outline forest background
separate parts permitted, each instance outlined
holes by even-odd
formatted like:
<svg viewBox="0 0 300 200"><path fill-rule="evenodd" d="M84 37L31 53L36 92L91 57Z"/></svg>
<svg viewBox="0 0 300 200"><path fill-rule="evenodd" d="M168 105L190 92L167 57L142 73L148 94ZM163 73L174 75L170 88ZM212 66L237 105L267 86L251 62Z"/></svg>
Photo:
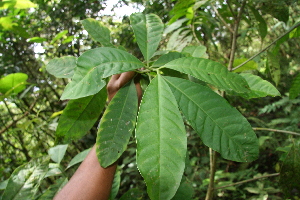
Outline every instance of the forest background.
<svg viewBox="0 0 300 200"><path fill-rule="evenodd" d="M169 51L180 52L187 46L201 46L201 56L220 63L237 73L242 72L252 73L272 83L282 95L247 99L229 94L225 96L226 100L243 114L248 120L258 136L260 153L257 160L247 163L240 163L223 159L219 156L216 162L214 197L218 199L284 199L286 194L290 199L299 199L300 190L296 174L300 175L300 154L299 150L300 120L299 94L300 90L300 35L299 20L300 6L298 0L281 0L277 1L265 0L177 0L154 0L150 1L138 0L121 0L113 5L111 9L119 9L115 12L104 12L105 8L112 5L109 1L74 0L76 1L41 0L31 1L23 0L5 1L0 2L0 112L0 195L6 190L14 191L8 183L9 177L20 176L19 172L21 168L29 170L28 163L32 166L41 164L37 159L47 155L53 160L43 169L46 173L37 184L31 186L28 195L33 195L35 199L50 199L66 182L72 175L89 148L95 143L99 121L79 140L72 141L68 145L59 143L55 138L55 132L60 116L68 101L59 99L70 78L57 78L47 72L46 67L50 60L57 57L70 56L79 57L83 52L102 45L92 39L84 29L81 20L92 18L98 20L111 31L112 45L121 46L138 58L142 57L131 27L128 10L159 15L165 26L163 38L159 45L160 52ZM173 197L180 199L180 195L184 195L186 199L204 199L209 184L210 162L209 148L204 145L197 134L186 124L188 135L188 157L184 174L186 179L181 189L182 194ZM118 178L114 186L115 193L112 198L125 198L129 191L135 195L137 199L147 199L146 186L136 166L135 157L135 143L133 137L119 162ZM292 176L280 176L281 170L292 172ZM37 183L27 177L23 184ZM294 185L298 185L292 192L287 189ZM125 9L124 16L118 14ZM238 67L250 58L248 63Z"/></svg>

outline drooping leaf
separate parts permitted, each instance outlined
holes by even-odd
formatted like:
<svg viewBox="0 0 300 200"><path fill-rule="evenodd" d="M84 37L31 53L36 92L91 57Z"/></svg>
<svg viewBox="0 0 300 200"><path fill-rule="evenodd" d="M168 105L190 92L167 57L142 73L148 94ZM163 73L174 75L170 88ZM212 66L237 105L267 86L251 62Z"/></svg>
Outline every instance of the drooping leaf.
<svg viewBox="0 0 300 200"><path fill-rule="evenodd" d="M105 105L107 96L106 89L104 87L101 91L94 95L82 98L69 101L67 106L64 110L63 114L60 117L56 132L56 136L59 138L63 138L64 142L69 142L73 140L79 139L87 133L91 128L97 120L103 109Z"/></svg>
<svg viewBox="0 0 300 200"><path fill-rule="evenodd" d="M74 70L76 67L77 62L77 58L72 56L63 56L65 57L56 58L52 59L46 66L46 70L51 74L58 78L72 78L73 74L74 74Z"/></svg>
<svg viewBox="0 0 300 200"><path fill-rule="evenodd" d="M81 21L85 29L89 34L92 38L94 40L97 42L99 42L104 46L109 47L113 47L115 46L111 44L110 37L110 30L99 21L91 18L87 18L87 19Z"/></svg>
<svg viewBox="0 0 300 200"><path fill-rule="evenodd" d="M280 94L278 90L269 82L265 80L264 80L258 76L252 74L246 73L241 73L240 75L246 80L250 88L251 92L245 93L240 93L239 95L243 97L248 99L252 98L256 98L268 96L280 96Z"/></svg>
<svg viewBox="0 0 300 200"><path fill-rule="evenodd" d="M3 194L2 199L9 200L16 200L33 199L34 194L35 195L39 188L40 183L44 177L47 171L49 159L42 157L40 158L31 160L31 161L24 165L20 166L14 171L9 179L7 186Z"/></svg>
<svg viewBox="0 0 300 200"><path fill-rule="evenodd" d="M258 156L258 140L249 123L244 117L223 98L208 88L193 82L173 77L164 77L168 83L184 115L196 132L198 133L204 144L221 154L223 158L240 162L249 162L255 160Z"/></svg>
<svg viewBox="0 0 300 200"><path fill-rule="evenodd" d="M182 119L176 100L167 84L161 76L157 74L157 77L153 79L147 88L140 106L138 117L136 130L137 148L137 166L147 185L148 196L152 199L158 199L167 200L172 198L175 194L179 186L185 166L185 159L187 146L187 142L185 130Z"/></svg>
<svg viewBox="0 0 300 200"><path fill-rule="evenodd" d="M90 152L91 148L87 149L83 151L78 154L71 160L66 169L67 169L81 162L85 159L89 152Z"/></svg>
<svg viewBox="0 0 300 200"><path fill-rule="evenodd" d="M244 78L239 75L235 73L229 72L226 67L217 62L202 58L186 57L188 58L180 58L167 63L164 67L176 70L190 75L201 80L213 85L220 89L230 91L234 91L240 93L249 92L249 87L247 83Z"/></svg>
<svg viewBox="0 0 300 200"><path fill-rule="evenodd" d="M275 82L276 86L277 86L280 80L281 72L279 61L279 57L274 55L272 52L268 51L267 54L267 64L268 68L270 71L271 76L273 81Z"/></svg>
<svg viewBox="0 0 300 200"><path fill-rule="evenodd" d="M74 75L71 82L67 85L60 99L72 99L79 98L95 94L101 90L105 85L105 81L101 79L108 77L114 74L118 74L123 72L130 71L140 68L144 66L144 64L132 55L124 51L115 48L105 47L98 48L87 51L81 55L78 59L77 64Z"/></svg>
<svg viewBox="0 0 300 200"><path fill-rule="evenodd" d="M64 156L66 152L68 146L67 144L65 145L58 145L49 149L48 152L49 155L54 162L59 163L60 163Z"/></svg>
<svg viewBox="0 0 300 200"><path fill-rule="evenodd" d="M109 200L114 200L116 197L118 193L120 185L121 179L121 174L120 170L117 170L114 176L113 182L110 194Z"/></svg>
<svg viewBox="0 0 300 200"><path fill-rule="evenodd" d="M68 180L69 179L61 177L63 178L61 178L57 179L55 183L48 188L38 199L39 200L53 200L53 199L56 194L68 181Z"/></svg>
<svg viewBox="0 0 300 200"><path fill-rule="evenodd" d="M286 198L291 199L289 198L299 197L300 193L300 178L299 180L300 174L300 161L299 163L300 155L300 145L299 141L294 141L294 143L290 150L290 151L285 159L281 168L280 174L280 178L279 183L284 193Z"/></svg>
<svg viewBox="0 0 300 200"><path fill-rule="evenodd" d="M250 70L256 70L258 67L257 63L254 61L252 60L248 62L242 66L232 72L242 72ZM249 59L243 58L239 59L235 59L233 65L233 67L236 67L243 63L247 60Z"/></svg>
<svg viewBox="0 0 300 200"><path fill-rule="evenodd" d="M205 46L201 46L202 45L198 46L189 46L185 47L182 51L182 53L187 53L192 57L204 58L208 58L208 55L206 53L207 48Z"/></svg>
<svg viewBox="0 0 300 200"><path fill-rule="evenodd" d="M136 119L138 107L138 101L135 84L131 80L131 83L126 85L120 89L111 101L106 110L101 120L100 125L98 131L96 144L97 146L96 151L98 159L101 164L101 166L105 168L110 165L114 163L122 154L126 149L128 143L133 130L134 130Z"/></svg>
<svg viewBox="0 0 300 200"><path fill-rule="evenodd" d="M4 93L11 94L17 94L24 90L26 86L27 82L25 81L28 79L28 75L24 73L13 73L15 74L10 74L0 79L0 93L6 94Z"/></svg>
<svg viewBox="0 0 300 200"><path fill-rule="evenodd" d="M249 7L254 15L256 20L258 21L258 29L261 39L263 40L267 34L267 25L265 21L258 11L258 10L251 6L249 6Z"/></svg>
<svg viewBox="0 0 300 200"><path fill-rule="evenodd" d="M149 14L145 15L141 13L135 13L130 16L130 19L131 23L137 42L145 60L148 61L150 60L157 48L161 39L164 27L162 22L160 18L157 15L153 14Z"/></svg>
<svg viewBox="0 0 300 200"><path fill-rule="evenodd" d="M289 91L289 98L291 99L295 99L300 93L300 72L293 80L291 87Z"/></svg>

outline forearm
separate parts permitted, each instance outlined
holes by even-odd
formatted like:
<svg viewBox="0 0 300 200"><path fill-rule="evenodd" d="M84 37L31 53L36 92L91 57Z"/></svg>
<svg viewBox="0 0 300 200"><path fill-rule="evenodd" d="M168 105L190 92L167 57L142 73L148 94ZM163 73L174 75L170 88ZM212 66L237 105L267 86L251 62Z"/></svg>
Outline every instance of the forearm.
<svg viewBox="0 0 300 200"><path fill-rule="evenodd" d="M79 167L75 173L67 184L56 196L53 200L76 200L82 199L87 200L91 199L92 200L96 199L103 200L107 200L109 197L114 175L116 168L116 163L107 168L102 168L100 165L96 155L96 150L94 146L86 158Z"/></svg>

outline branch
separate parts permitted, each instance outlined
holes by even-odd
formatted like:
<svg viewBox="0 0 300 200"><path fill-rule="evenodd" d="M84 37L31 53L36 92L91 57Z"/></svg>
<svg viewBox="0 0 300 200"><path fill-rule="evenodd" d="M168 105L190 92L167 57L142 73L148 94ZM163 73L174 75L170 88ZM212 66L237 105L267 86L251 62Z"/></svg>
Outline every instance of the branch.
<svg viewBox="0 0 300 200"><path fill-rule="evenodd" d="M220 14L217 9L213 6L212 7L216 14L220 19L221 21L232 34L234 33L233 29L229 26Z"/></svg>
<svg viewBox="0 0 300 200"><path fill-rule="evenodd" d="M289 30L282 35L280 36L267 46L263 49L257 53L241 64L236 67L232 69L233 71L241 67L250 61L257 56L265 51L269 48L279 40L288 34L296 28L300 26L300 22L290 28Z"/></svg>
<svg viewBox="0 0 300 200"><path fill-rule="evenodd" d="M279 173L273 173L275 174L271 174L258 177L242 181L238 182L223 186L215 188L215 190L222 189L224 188L233 186L249 182L261 179L275 176L279 176L281 174Z"/></svg>
<svg viewBox="0 0 300 200"><path fill-rule="evenodd" d="M213 198L213 193L215 188L214 187L215 179L216 163L216 159L217 155L216 151L215 151L210 148L209 147L210 159L210 172L209 185L207 191L205 200L212 200Z"/></svg>
<svg viewBox="0 0 300 200"><path fill-rule="evenodd" d="M293 135L300 136L300 133L289 131L274 129L265 128L253 127L253 130L256 131L269 131L274 132L285 133Z"/></svg>

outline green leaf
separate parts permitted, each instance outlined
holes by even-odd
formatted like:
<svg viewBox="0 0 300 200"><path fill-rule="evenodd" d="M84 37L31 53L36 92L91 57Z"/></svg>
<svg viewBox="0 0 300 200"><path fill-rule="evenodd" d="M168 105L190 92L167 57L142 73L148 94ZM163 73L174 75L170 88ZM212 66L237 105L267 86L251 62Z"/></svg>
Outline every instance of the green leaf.
<svg viewBox="0 0 300 200"><path fill-rule="evenodd" d="M67 169L81 162L85 159L89 152L90 152L91 148L87 149L83 151L78 154L71 160L66 169Z"/></svg>
<svg viewBox="0 0 300 200"><path fill-rule="evenodd" d="M258 30L262 40L264 39L267 34L267 25L265 21L258 11L258 10L251 6L249 6L249 7L253 13L255 18L258 22L258 28L259 26Z"/></svg>
<svg viewBox="0 0 300 200"><path fill-rule="evenodd" d="M49 149L48 152L49 155L54 162L59 163L60 163L64 156L66 152L68 146L67 144L65 145L58 145Z"/></svg>
<svg viewBox="0 0 300 200"><path fill-rule="evenodd" d="M62 31L55 36L51 41L50 44L53 44L58 40L65 36L68 32L68 30L63 30L65 31Z"/></svg>
<svg viewBox="0 0 300 200"><path fill-rule="evenodd" d="M182 49L188 45L192 41L193 37L192 33L190 29L191 28L184 27L182 28L180 28L173 33L170 37L166 48L169 50L182 51Z"/></svg>
<svg viewBox="0 0 300 200"><path fill-rule="evenodd" d="M11 30L14 28L12 27L18 26L18 24L13 22L13 20L12 16L7 16L5 17L0 17L0 26L3 26L0 28L3 28L3 30Z"/></svg>
<svg viewBox="0 0 300 200"><path fill-rule="evenodd" d="M101 166L105 168L110 165L114 163L122 154L126 149L128 143L133 130L134 130L138 108L138 101L135 84L132 80L131 83L126 85L120 89L111 101L108 106L101 120L97 136L97 140L96 142L97 146L96 151Z"/></svg>
<svg viewBox="0 0 300 200"><path fill-rule="evenodd" d="M36 159L34 159L31 161L24 165L20 166L14 171L9 179L7 186L3 194L2 199L9 200L16 200L33 199L33 196L38 192L39 186L47 171L48 167L48 163L49 161L43 157L40 158Z"/></svg>
<svg viewBox="0 0 300 200"><path fill-rule="evenodd" d="M91 18L87 18L87 19L81 21L86 31L87 31L94 41L99 42L104 46L109 47L113 47L115 46L111 44L110 34L110 30L99 21Z"/></svg>
<svg viewBox="0 0 300 200"><path fill-rule="evenodd" d="M2 2L5 3L0 7L0 11L2 9L6 9L12 7L16 8L17 9L21 9L34 8L38 7L38 5L28 0L7 0Z"/></svg>
<svg viewBox="0 0 300 200"><path fill-rule="evenodd" d="M240 75L246 80L250 88L251 92L245 93L240 93L239 95L243 97L248 99L252 98L256 98L268 96L281 96L279 91L269 82L265 80L264 80L258 76L252 74L246 73L241 73Z"/></svg>
<svg viewBox="0 0 300 200"><path fill-rule="evenodd" d="M170 52L161 56L153 63L152 67L160 67L171 61L179 58L186 57L186 55L182 53L176 52Z"/></svg>
<svg viewBox="0 0 300 200"><path fill-rule="evenodd" d="M66 178L60 178L56 180L55 184L51 185L50 186L38 199L39 200L53 200L53 199L56 194L68 181L68 179Z"/></svg>
<svg viewBox="0 0 300 200"><path fill-rule="evenodd" d="M300 174L300 164L299 160L300 156L300 142L298 141L294 141L294 143L281 168L280 174L280 178L279 183L284 193L286 198L288 198L299 197L300 193L300 178L299 180Z"/></svg>
<svg viewBox="0 0 300 200"><path fill-rule="evenodd" d="M186 57L188 58L180 58L172 61L163 66L164 67L176 70L190 75L201 80L213 85L220 89L228 91L234 91L240 93L249 92L249 87L247 83L244 78L239 75L235 73L229 72L226 67L217 62L202 58Z"/></svg>
<svg viewBox="0 0 300 200"><path fill-rule="evenodd" d="M158 199L166 200L171 199L175 194L180 184L185 165L185 159L187 146L187 142L185 128L175 99L170 89L167 84L161 76L157 74L157 77L152 80L146 90L141 103L136 128L137 152L137 166L147 185L148 196L152 199L160 200Z"/></svg>
<svg viewBox="0 0 300 200"><path fill-rule="evenodd" d="M295 99L300 93L300 72L293 80L291 87L289 91L289 98L291 99Z"/></svg>
<svg viewBox="0 0 300 200"><path fill-rule="evenodd" d="M267 54L267 65L270 71L271 76L273 81L275 82L276 86L277 86L280 80L281 73L279 61L279 57L273 54L272 52L268 51Z"/></svg>
<svg viewBox="0 0 300 200"><path fill-rule="evenodd" d="M72 78L73 74L74 74L74 70L76 67L77 62L77 58L72 56L63 56L65 57L56 58L52 59L46 66L46 70L51 74L58 78Z"/></svg>
<svg viewBox="0 0 300 200"><path fill-rule="evenodd" d="M143 192L141 190L134 188L129 190L119 199L122 200L139 200L143 199Z"/></svg>
<svg viewBox="0 0 300 200"><path fill-rule="evenodd" d="M47 41L47 39L45 38L37 37L34 37L27 39L27 42L30 42L41 43L45 41Z"/></svg>
<svg viewBox="0 0 300 200"><path fill-rule="evenodd" d="M175 22L170 25L164 30L164 34L167 34L174 31L182 26L183 23L189 20L190 19L184 18L182 19L176 20L176 22Z"/></svg>
<svg viewBox="0 0 300 200"><path fill-rule="evenodd" d="M62 115L60 117L56 132L57 137L63 137L65 142L69 142L73 140L79 139L89 131L97 120L103 109L105 105L107 96L106 89L107 88L103 88L100 92L94 95L74 100L70 100Z"/></svg>
<svg viewBox="0 0 300 200"><path fill-rule="evenodd" d="M256 70L258 67L257 63L254 61L252 60L248 62L242 66L235 70L233 71L236 72L242 72L250 70ZM243 58L239 59L235 59L233 65L233 67L236 67L243 63L247 60L249 59Z"/></svg>
<svg viewBox="0 0 300 200"><path fill-rule="evenodd" d="M60 99L73 99L88 96L95 94L101 90L105 85L105 81L101 78L106 78L114 74L118 74L123 72L130 71L140 68L144 66L144 64L132 55L124 51L118 49L107 47L102 47L94 49L85 52L78 58L77 65L74 75L71 82L67 85Z"/></svg>
<svg viewBox="0 0 300 200"><path fill-rule="evenodd" d="M187 53L192 57L204 58L208 58L208 55L206 53L207 48L205 46L201 46L202 45L198 46L189 46L185 47L182 51L182 53Z"/></svg>
<svg viewBox="0 0 300 200"><path fill-rule="evenodd" d="M149 14L145 15L141 13L135 13L130 16L130 19L133 30L139 47L144 57L144 58L147 62L150 60L157 48L161 39L164 27L164 26L161 20L157 15L153 14Z"/></svg>
<svg viewBox="0 0 300 200"><path fill-rule="evenodd" d="M109 200L114 200L116 197L118 193L120 185L121 179L121 174L120 170L117 170L114 176L114 178L110 194Z"/></svg>
<svg viewBox="0 0 300 200"><path fill-rule="evenodd" d="M194 189L191 183L190 183L186 180L187 179L183 177L183 179L180 185L180 186L177 191L176 194L172 199L173 200L191 200L194 198L192 198L194 194Z"/></svg>
<svg viewBox="0 0 300 200"><path fill-rule="evenodd" d="M186 118L197 133L198 133L204 144L221 154L223 158L240 162L249 162L255 160L258 156L258 140L249 123L244 117L223 98L208 88L193 82L182 79L171 77L165 77L166 80L171 88L181 110Z"/></svg>
<svg viewBox="0 0 300 200"><path fill-rule="evenodd" d="M11 94L17 94L24 90L26 86L27 82L25 81L28 79L28 75L24 73L13 73L15 74L10 74L0 79L0 93L6 94L4 93Z"/></svg>

